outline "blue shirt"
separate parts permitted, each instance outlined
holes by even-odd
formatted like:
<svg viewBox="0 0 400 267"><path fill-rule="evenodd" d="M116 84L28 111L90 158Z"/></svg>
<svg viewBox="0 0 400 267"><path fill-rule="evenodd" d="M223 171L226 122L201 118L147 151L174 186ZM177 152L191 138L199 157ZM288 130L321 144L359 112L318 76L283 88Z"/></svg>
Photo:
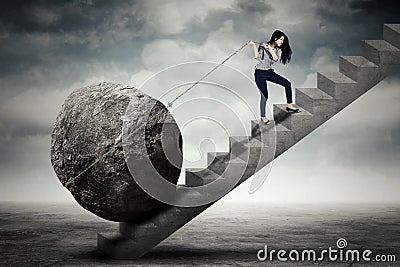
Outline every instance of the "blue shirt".
<svg viewBox="0 0 400 267"><path fill-rule="evenodd" d="M257 59L257 63L255 66L255 68L259 69L264 70L272 69L272 66L275 62L272 57L267 48L267 51L264 51L264 57L262 60L263 50L264 49L260 49L258 52L258 56L254 59ZM276 54L278 57L278 61L280 60L282 51L278 46L275 46L274 50Z"/></svg>

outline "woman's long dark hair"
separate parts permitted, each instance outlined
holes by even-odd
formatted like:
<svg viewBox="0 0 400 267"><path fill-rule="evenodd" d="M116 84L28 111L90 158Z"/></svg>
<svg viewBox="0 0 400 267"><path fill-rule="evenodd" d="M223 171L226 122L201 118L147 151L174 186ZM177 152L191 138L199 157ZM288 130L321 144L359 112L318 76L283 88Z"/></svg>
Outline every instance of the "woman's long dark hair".
<svg viewBox="0 0 400 267"><path fill-rule="evenodd" d="M285 33L279 30L275 30L272 35L270 40L266 43L271 44L278 39L279 39L283 36L284 36L284 40L281 46L279 47L282 51L280 62L284 65L290 62L292 51L289 44L289 40Z"/></svg>

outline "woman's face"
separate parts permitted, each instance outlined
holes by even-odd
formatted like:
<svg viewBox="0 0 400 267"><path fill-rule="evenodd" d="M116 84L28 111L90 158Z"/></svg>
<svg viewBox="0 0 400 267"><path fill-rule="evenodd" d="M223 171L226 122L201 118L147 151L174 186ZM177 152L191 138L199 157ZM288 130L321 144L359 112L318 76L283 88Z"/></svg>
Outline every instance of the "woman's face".
<svg viewBox="0 0 400 267"><path fill-rule="evenodd" d="M279 47L283 44L284 40L284 36L280 37L280 38L275 40L276 45Z"/></svg>

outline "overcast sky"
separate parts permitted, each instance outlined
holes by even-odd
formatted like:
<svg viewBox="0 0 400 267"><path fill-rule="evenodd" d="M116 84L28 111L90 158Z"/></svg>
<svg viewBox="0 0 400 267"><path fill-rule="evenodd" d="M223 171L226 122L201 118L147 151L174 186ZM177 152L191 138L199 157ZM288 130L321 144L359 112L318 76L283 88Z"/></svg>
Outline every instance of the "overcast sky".
<svg viewBox="0 0 400 267"><path fill-rule="evenodd" d="M161 88L158 92L146 91L146 80L166 68L177 64L195 61L221 62L250 39L266 42L275 29L280 29L288 36L293 52L291 64L275 67L276 71L291 81L294 87L316 87L316 71L338 71L339 55L360 55L361 39L382 39L383 23L400 23L400 5L398 1L251 1L245 0L147 1L0 1L0 200L59 201L73 201L68 191L61 186L50 164L50 134L61 105L72 90L97 82L106 81L132 85L154 96L164 93ZM228 195L225 201L310 202L361 202L400 201L399 163L400 159L400 71L398 70L282 155L274 162L266 183L254 194L248 195L249 181ZM253 110L257 112L259 94L253 81L254 61L251 48L246 46L215 74L215 82L234 84ZM223 90L200 85L190 96L194 99L213 94L223 100L226 96ZM269 105L286 102L283 87L269 84ZM192 73L183 73L189 81L199 79ZM232 73L241 73L240 83L233 80ZM227 105L239 109L231 99L226 98ZM204 139L207 130L197 136ZM195 152L187 157L196 158ZM259 174L267 174L267 168ZM204 128L194 126L191 130ZM205 71L208 65L201 65Z"/></svg>

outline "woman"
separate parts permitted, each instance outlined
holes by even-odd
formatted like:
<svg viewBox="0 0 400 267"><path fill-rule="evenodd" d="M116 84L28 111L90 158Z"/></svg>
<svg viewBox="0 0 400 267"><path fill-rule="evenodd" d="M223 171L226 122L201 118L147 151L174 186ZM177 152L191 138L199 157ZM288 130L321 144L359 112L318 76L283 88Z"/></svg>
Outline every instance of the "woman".
<svg viewBox="0 0 400 267"><path fill-rule="evenodd" d="M257 59L257 63L255 67L256 68L254 74L256 83L261 93L260 106L261 119L265 124L270 124L270 120L265 115L266 104L268 97L267 85L266 81L270 81L285 87L285 91L287 103L287 108L285 109L289 112L302 112L299 108L294 107L292 101L292 90L290 81L289 81L273 71L272 65L279 60L284 65L290 61L292 52L287 36L282 32L278 30L275 30L270 39L266 44L264 43L260 44L258 49L253 41L248 41L248 45L252 45L254 50L255 59Z"/></svg>

